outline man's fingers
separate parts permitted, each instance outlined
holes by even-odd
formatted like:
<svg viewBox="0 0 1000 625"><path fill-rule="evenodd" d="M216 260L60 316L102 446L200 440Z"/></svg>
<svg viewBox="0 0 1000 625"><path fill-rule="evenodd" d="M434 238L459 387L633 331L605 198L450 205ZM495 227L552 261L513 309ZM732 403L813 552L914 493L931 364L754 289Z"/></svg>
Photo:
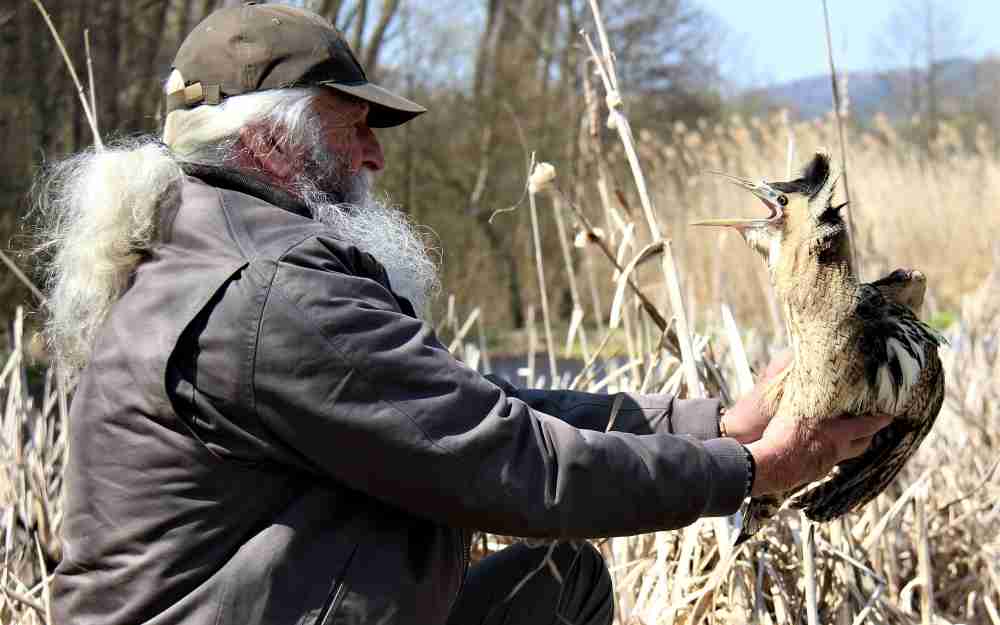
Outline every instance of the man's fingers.
<svg viewBox="0 0 1000 625"><path fill-rule="evenodd" d="M748 445L758 465L759 484L755 483L756 495L786 489L791 485L812 481L826 475L835 464L862 454L870 447L874 435L894 419L889 415L876 414L862 416L844 415L840 418L825 419L815 427L805 427L803 423L794 419L780 417L772 419L761 439Z"/></svg>

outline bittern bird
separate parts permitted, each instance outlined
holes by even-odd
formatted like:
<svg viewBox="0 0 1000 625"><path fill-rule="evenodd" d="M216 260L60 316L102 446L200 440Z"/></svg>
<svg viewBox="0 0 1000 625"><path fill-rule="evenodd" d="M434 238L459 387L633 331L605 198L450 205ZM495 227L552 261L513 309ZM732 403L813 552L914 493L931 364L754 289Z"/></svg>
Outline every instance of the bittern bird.
<svg viewBox="0 0 1000 625"><path fill-rule="evenodd" d="M873 283L860 283L852 268L847 228L841 212L846 204L832 204L837 179L827 155L817 153L798 178L787 182L755 182L722 174L759 198L770 212L766 218L709 220L695 225L734 227L765 261L789 327L793 352L792 362L770 384L763 397L765 414L797 418L805 428L844 415L883 413L894 417L891 423L875 435L869 448L861 456L839 463L824 479L788 492L752 498L745 511L743 527L737 545L753 535L787 498L813 521L829 521L865 505L888 486L927 435L941 407L944 393L944 373L937 351L945 339L917 317L925 291L925 277L918 271L900 269Z"/></svg>

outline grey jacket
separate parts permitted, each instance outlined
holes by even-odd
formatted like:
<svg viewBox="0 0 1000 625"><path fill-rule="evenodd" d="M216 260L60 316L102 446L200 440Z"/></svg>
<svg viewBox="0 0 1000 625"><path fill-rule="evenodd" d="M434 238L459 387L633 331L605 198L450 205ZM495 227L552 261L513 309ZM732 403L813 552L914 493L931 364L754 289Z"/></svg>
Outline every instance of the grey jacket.
<svg viewBox="0 0 1000 625"><path fill-rule="evenodd" d="M735 440L718 438L717 401L677 401L665 396L626 396L612 433L604 433L613 397L572 392L523 391L485 378L454 359L404 300L394 295L383 269L372 257L346 245L291 198L237 174L189 167L192 174L163 202L158 243L108 317L72 402L64 527L65 555L55 574L54 615L58 624L439 624L444 622L464 579L471 531L560 538L624 535L683 526L702 516L730 514L738 508L749 476L743 449Z"/></svg>

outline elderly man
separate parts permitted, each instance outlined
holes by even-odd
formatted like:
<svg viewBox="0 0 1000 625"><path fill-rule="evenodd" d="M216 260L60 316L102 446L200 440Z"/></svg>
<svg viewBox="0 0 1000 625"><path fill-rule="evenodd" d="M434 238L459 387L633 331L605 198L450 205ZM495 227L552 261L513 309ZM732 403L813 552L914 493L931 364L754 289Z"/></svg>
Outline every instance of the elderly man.
<svg viewBox="0 0 1000 625"><path fill-rule="evenodd" d="M42 195L50 307L49 335L61 361L81 372L71 412L63 559L55 573L55 622L79 624L278 624L611 623L613 602L609 574L598 552L582 539L677 528L704 516L733 514L748 493L769 493L810 479L863 449L884 420L860 418L806 433L785 422L764 423L752 394L721 419L719 401L622 395L615 432L604 433L614 397L580 393L522 390L482 376L453 359L419 317L437 284L434 259L402 213L371 200L370 176L383 168L383 154L372 129L402 124L424 109L369 82L341 34L316 15L288 7L249 4L212 13L182 43L167 88L167 115L162 142L144 138L71 158L48 172ZM470 536L474 530L560 540L554 548L515 545L469 567Z"/></svg>

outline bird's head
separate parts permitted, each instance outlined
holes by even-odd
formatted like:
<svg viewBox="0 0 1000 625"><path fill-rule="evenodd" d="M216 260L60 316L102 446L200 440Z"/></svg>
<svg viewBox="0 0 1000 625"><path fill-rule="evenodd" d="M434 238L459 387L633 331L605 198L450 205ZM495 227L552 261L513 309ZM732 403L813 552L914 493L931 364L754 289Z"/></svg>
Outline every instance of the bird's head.
<svg viewBox="0 0 1000 625"><path fill-rule="evenodd" d="M839 260L847 261L849 257L845 226L840 211L844 204L833 206L832 201L837 177L833 173L829 156L818 152L805 167L800 176L792 181L780 182L754 181L725 174L720 174L735 184L749 191L763 202L769 213L766 217L716 219L697 222L693 225L730 227L738 231L750 247L762 256L776 281L780 281L783 274L789 277L799 274L807 263L828 263Z"/></svg>
<svg viewBox="0 0 1000 625"><path fill-rule="evenodd" d="M886 299L909 308L915 314L919 316L926 291L926 276L921 272L917 270L900 268L895 270L886 276L871 283Z"/></svg>

